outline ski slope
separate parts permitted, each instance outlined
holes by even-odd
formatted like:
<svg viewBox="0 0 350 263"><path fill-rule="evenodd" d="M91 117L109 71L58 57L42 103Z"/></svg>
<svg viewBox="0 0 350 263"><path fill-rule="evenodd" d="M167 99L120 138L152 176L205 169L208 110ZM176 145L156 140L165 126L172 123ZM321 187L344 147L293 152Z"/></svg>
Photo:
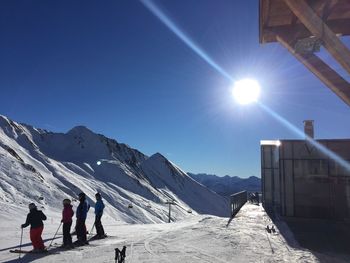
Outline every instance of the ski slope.
<svg viewBox="0 0 350 263"><path fill-rule="evenodd" d="M56 248L52 248L50 253L41 255L35 254L24 255L21 261L18 261L18 255L9 253L9 249L17 246L20 238L20 230L18 226L21 222L19 217L12 221L7 221L1 228L2 237L0 243L0 262L114 262L114 249L127 245L126 262L131 263L191 263L216 262L220 263L245 262L335 262L342 263L324 255L315 255L295 245L291 247L277 229L277 234L268 234L265 229L270 220L261 206L246 204L227 227L228 219L209 215L194 215L174 223L146 224L114 224L110 222L105 222L105 229L111 237L101 240L92 241L88 246L67 251L61 251ZM55 221L55 224L46 224L44 237L49 238L53 236L59 221ZM23 248L28 250L31 246L26 232L24 241L27 245ZM54 242L57 246L62 243L60 231L58 237ZM290 244L292 237L291 235L288 240ZM92 222L88 222L89 229Z"/></svg>

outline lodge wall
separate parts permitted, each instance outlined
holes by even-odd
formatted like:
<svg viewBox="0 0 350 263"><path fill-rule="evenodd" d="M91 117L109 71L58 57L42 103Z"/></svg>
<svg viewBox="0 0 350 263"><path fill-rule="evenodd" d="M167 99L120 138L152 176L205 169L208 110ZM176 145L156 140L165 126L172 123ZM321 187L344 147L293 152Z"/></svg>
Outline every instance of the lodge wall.
<svg viewBox="0 0 350 263"><path fill-rule="evenodd" d="M334 218L339 219L350 218L350 171L345 168L336 161L334 156L330 157L309 142L302 140L282 140L280 146L272 145L261 145L261 161L263 204L266 210L274 211L284 216L288 216L318 218ZM338 155L345 160L350 160L350 140L317 140L323 147L330 150Z"/></svg>

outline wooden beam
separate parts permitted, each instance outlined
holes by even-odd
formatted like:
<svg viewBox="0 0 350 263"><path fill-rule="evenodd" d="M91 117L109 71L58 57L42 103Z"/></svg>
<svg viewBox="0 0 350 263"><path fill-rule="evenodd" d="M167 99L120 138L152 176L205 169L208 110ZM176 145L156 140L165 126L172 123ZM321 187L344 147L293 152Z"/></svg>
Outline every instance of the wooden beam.
<svg viewBox="0 0 350 263"><path fill-rule="evenodd" d="M259 43L273 42L277 41L275 36L281 33L286 34L290 34L294 35L299 38L305 38L314 35L302 24L297 23L293 26L289 25L282 26L268 27L262 28L260 34L262 38ZM350 19L341 19L339 20L331 20L326 22L328 26L335 34L350 35Z"/></svg>
<svg viewBox="0 0 350 263"><path fill-rule="evenodd" d="M302 54L295 52L294 47L295 41L282 35L278 35L277 40L291 53L302 63L314 74L327 86L339 97L347 104L350 106L350 83L343 78L335 71L324 62L320 58L313 54Z"/></svg>
<svg viewBox="0 0 350 263"><path fill-rule="evenodd" d="M267 26L268 24L269 16L268 16L270 8L270 0L260 0L259 3L259 38L260 44L262 41L262 36L263 38L262 32L263 34L263 28Z"/></svg>
<svg viewBox="0 0 350 263"><path fill-rule="evenodd" d="M284 0L284 1L292 11L313 35L319 38L323 41L324 46L329 52L348 72L350 75L350 50L346 46L332 31L324 22L304 0Z"/></svg>
<svg viewBox="0 0 350 263"><path fill-rule="evenodd" d="M322 19L324 21L326 21L333 10L333 9L336 5L338 2L338 0L328 0L323 12Z"/></svg>
<svg viewBox="0 0 350 263"><path fill-rule="evenodd" d="M324 0L316 0L312 1L309 1L307 2L311 9L320 17L323 13L324 10L327 5L327 3L329 0L324 1Z"/></svg>
<svg viewBox="0 0 350 263"><path fill-rule="evenodd" d="M262 10L263 14L263 24L262 24L264 27L268 25L269 21L270 4L270 0L264 0L264 5L262 2L263 0L260 1L261 5L265 8Z"/></svg>

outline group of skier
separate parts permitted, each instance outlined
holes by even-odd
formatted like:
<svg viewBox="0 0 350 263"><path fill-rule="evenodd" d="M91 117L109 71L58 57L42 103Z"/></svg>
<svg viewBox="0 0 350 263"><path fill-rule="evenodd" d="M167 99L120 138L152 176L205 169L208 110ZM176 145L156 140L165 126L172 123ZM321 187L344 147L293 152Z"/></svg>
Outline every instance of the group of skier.
<svg viewBox="0 0 350 263"><path fill-rule="evenodd" d="M72 219L74 214L70 199L63 199L63 207L61 223L63 226L63 242L62 247L67 249L72 248L75 246L80 246L88 244L87 237L87 231L85 223L90 206L86 198L86 194L82 192L78 195L79 199L79 204L76 210L76 221L75 232L78 240L73 243L71 233ZM29 204L29 211L25 223L21 225L22 229L30 225L30 238L33 248L32 252L41 252L46 251L41 235L44 227L43 221L47 219L46 215L42 211L38 210L35 204L33 203ZM91 239L100 239L106 237L101 221L105 205L103 204L101 193L96 193L95 196L96 200L95 207L95 220L94 225L96 228L96 235Z"/></svg>

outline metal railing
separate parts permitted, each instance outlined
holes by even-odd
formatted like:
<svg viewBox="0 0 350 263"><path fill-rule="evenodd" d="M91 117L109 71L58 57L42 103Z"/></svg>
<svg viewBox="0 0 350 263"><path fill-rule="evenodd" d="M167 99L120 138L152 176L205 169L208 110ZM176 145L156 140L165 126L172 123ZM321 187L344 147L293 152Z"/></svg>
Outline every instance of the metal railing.
<svg viewBox="0 0 350 263"><path fill-rule="evenodd" d="M240 209L247 201L247 191L242 191L231 195L230 198L231 213L231 217L233 217L237 214Z"/></svg>

